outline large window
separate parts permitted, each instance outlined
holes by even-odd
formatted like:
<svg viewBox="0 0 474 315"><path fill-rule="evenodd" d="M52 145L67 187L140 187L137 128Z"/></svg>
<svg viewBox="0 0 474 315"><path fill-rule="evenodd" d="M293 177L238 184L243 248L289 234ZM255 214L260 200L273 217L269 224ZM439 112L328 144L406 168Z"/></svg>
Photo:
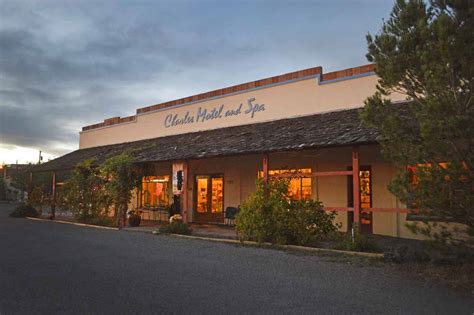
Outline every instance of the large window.
<svg viewBox="0 0 474 315"><path fill-rule="evenodd" d="M269 175L271 176L283 174L298 174L299 177L291 178L289 185L288 193L290 198L294 200L306 200L311 199L312 195L312 179L310 176L311 172L311 168L306 168L302 169L285 169L269 170ZM263 178L263 171L259 171L259 178ZM303 176L308 173L308 177Z"/></svg>
<svg viewBox="0 0 474 315"><path fill-rule="evenodd" d="M169 204L170 176L147 176L142 178L141 206L147 208L152 208L166 206Z"/></svg>

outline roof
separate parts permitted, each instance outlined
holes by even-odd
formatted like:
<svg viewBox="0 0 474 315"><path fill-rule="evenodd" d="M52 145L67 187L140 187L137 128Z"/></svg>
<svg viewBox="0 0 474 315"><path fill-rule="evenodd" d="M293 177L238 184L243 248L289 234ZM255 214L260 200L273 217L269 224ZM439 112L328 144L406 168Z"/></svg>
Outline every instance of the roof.
<svg viewBox="0 0 474 315"><path fill-rule="evenodd" d="M106 119L103 122L82 127L82 131L91 130L107 126L135 121L137 115L157 110L185 104L193 102L203 101L215 97L220 97L238 92L242 92L257 88L267 87L304 78L319 76L320 82L326 82L360 75L373 73L375 69L375 64L368 64L360 66L346 69L327 73L323 73L322 67L315 67L266 78L228 87L186 97L162 103L136 109L136 115L126 117L114 117Z"/></svg>
<svg viewBox="0 0 474 315"><path fill-rule="evenodd" d="M361 108L357 108L273 121L175 135L124 143L80 149L35 167L35 171L46 171L70 169L83 160L95 157L100 164L111 156L117 155L125 151L130 150L136 162L153 162L203 158L272 152L297 150L347 145L377 143L377 131L363 126L359 116Z"/></svg>

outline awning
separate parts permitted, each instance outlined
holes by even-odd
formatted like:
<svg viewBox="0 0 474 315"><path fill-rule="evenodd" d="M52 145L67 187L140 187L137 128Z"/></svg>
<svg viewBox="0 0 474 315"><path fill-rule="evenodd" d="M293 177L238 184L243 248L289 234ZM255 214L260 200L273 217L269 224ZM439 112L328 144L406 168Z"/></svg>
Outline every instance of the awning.
<svg viewBox="0 0 474 315"><path fill-rule="evenodd" d="M77 150L43 164L35 166L34 171L45 171L64 170L73 168L80 162L90 158L96 158L98 163L102 163L108 158L129 150L137 163L142 162L152 162L207 158L214 157L268 152L289 151L315 148L376 143L378 134L375 130L363 126L359 116L362 109L343 110L275 121L237 126L169 136L137 141L89 148Z"/></svg>

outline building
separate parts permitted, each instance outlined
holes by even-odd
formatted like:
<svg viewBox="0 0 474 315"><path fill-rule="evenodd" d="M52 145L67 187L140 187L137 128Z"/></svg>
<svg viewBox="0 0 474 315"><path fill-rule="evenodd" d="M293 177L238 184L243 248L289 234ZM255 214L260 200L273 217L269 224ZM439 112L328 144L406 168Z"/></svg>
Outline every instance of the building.
<svg viewBox="0 0 474 315"><path fill-rule="evenodd" d="M127 150L132 150L136 163L144 170L143 189L135 194L131 207L156 210L171 203L173 195L180 195L184 219L189 222L223 222L225 208L236 207L255 190L257 177L283 176L290 170L300 176L291 180L290 194L295 198L312 198L322 201L326 210L335 210L344 230L348 229L352 221L360 221L362 232L402 237L414 237L405 226L407 211L387 189L387 185L394 174L396 168L382 158L376 132L363 126L358 116L365 99L375 92L377 80L372 64L324 74L321 66L204 93L164 103L137 109L134 116L109 118L100 123L84 127L80 133L80 149L39 166L36 170L54 172L73 168L79 161L95 156L99 162ZM403 95L394 94L389 97L403 107L405 99Z"/></svg>
<svg viewBox="0 0 474 315"><path fill-rule="evenodd" d="M32 164L4 164L0 166L0 178L3 182L3 184L0 188L5 190L0 192L0 200L18 201L22 202L26 201L28 197L28 193L26 191L26 185L28 172L32 168Z"/></svg>

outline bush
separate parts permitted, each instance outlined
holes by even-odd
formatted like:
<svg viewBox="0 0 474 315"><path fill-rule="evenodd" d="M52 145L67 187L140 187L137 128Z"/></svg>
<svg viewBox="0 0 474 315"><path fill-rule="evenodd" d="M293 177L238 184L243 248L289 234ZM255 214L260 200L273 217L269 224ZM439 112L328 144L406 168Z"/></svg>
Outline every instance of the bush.
<svg viewBox="0 0 474 315"><path fill-rule="evenodd" d="M95 217L90 217L78 219L78 222L87 224L94 225L103 226L114 227L115 225L113 218L108 216L97 216Z"/></svg>
<svg viewBox="0 0 474 315"><path fill-rule="evenodd" d="M173 222L167 225L163 226L159 228L159 233L164 234L176 234L187 235L191 234L191 230L189 228L187 224L181 221L173 221Z"/></svg>
<svg viewBox="0 0 474 315"><path fill-rule="evenodd" d="M105 179L101 177L99 170L94 165L97 160L91 159L77 164L69 179L65 183L62 190L62 200L61 204L64 210L70 210L77 221L92 224L91 221L100 221L104 218L108 217L109 209L111 202L109 197L104 190Z"/></svg>
<svg viewBox="0 0 474 315"><path fill-rule="evenodd" d="M375 241L372 240L365 236L355 232L354 239L353 241L350 233L344 233L340 238L334 249L351 251L366 252L381 252L381 250Z"/></svg>
<svg viewBox="0 0 474 315"><path fill-rule="evenodd" d="M14 217L37 217L39 216L39 212L32 206L27 204L19 204L9 215L9 216Z"/></svg>
<svg viewBox="0 0 474 315"><path fill-rule="evenodd" d="M291 244L304 245L326 237L329 234L334 232L338 229L338 225L334 224L335 212L327 213L322 210L322 205L320 202L311 200L301 201L291 201L288 197L288 191L289 179L278 179L269 182L266 190L263 181L257 181L257 191L242 204L241 209L236 218L236 229L240 240L255 240L258 242L269 242L277 244Z"/></svg>

